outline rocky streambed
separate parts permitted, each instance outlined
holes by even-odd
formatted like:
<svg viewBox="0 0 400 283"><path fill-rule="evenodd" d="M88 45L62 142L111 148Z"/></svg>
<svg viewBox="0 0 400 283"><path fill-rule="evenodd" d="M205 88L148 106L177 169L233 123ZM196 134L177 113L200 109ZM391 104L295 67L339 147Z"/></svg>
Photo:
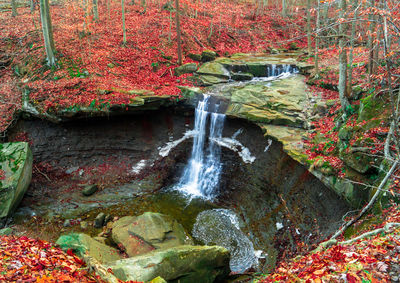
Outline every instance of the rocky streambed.
<svg viewBox="0 0 400 283"><path fill-rule="evenodd" d="M324 106L310 96L301 74L287 75L272 79L256 78L272 72L271 62L295 67L296 63L292 58L252 57L242 55L233 59L220 59L202 65L195 76L200 81L207 80L208 92L223 109L227 116L222 134L225 144L221 144L221 161L223 167L216 197L212 199L193 198L172 189L179 179L191 155L193 136L190 131L194 128L194 108L204 91L197 88L181 88L186 100L176 105L165 102L157 103L157 98L143 98L143 105L132 105L127 115L103 117L98 113L65 113L59 116L63 124L34 119L20 120L8 134L9 141L22 140L29 142L33 155L33 178L17 211L8 220L16 233L25 233L55 241L61 234L70 235L58 240L62 247L73 248L83 256L100 249L115 255L103 262L100 255L91 255L88 261L94 259L99 273L112 267L116 276L124 280L137 279L134 274L144 274L140 268L150 265L152 271L139 280L150 280L159 275L170 281L186 278L187 282L200 273L207 277L204 282L212 282L227 275L230 267L239 272L247 270L269 271L283 256L302 250L300 243L313 244L336 229L340 224L351 203L342 198L349 195L349 190L337 191L323 178L316 178L304 165L305 157L302 151L302 137L306 132L310 120L318 118L318 111L324 111ZM225 84L234 74L237 79L240 73L240 79L253 79L249 82L235 81ZM179 266L189 266L177 258L184 258L194 263L187 269ZM130 271L121 267L130 265L137 266ZM203 244L225 247L198 247ZM119 233L129 242L119 240ZM242 157L244 151L251 159ZM117 227L125 227L122 233Z"/></svg>

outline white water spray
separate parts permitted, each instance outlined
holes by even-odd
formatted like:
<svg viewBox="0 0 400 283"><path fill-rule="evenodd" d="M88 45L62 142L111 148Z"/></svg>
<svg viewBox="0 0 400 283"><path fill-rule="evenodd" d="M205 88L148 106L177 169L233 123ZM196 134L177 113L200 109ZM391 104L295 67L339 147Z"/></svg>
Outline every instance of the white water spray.
<svg viewBox="0 0 400 283"><path fill-rule="evenodd" d="M215 189L218 185L222 168L220 157L221 152L220 147L215 141L215 139L221 138L224 124L225 114L211 113L207 111L210 96L205 96L203 100L199 102L195 115L195 125L194 132L195 132L191 157L187 166L185 167L183 175L179 183L175 188L192 196L200 196L204 198L210 198L214 197ZM208 145L206 149L207 123L210 120Z"/></svg>

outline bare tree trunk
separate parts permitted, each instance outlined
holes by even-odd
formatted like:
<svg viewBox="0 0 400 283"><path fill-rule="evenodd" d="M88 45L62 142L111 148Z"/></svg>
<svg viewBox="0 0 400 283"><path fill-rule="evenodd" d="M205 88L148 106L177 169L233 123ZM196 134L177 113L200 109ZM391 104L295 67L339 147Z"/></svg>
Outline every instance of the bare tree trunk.
<svg viewBox="0 0 400 283"><path fill-rule="evenodd" d="M315 69L316 77L319 77L319 38L320 20L320 1L318 0L317 3L317 12L316 27L315 46L315 59L314 57L315 63Z"/></svg>
<svg viewBox="0 0 400 283"><path fill-rule="evenodd" d="M356 27L358 15L358 0L353 0L352 6L354 15L354 18L352 22L351 36L350 41L351 49L350 47L349 61L349 65L348 84L351 90L352 89L353 67L354 48L354 44L356 32Z"/></svg>
<svg viewBox="0 0 400 283"><path fill-rule="evenodd" d="M30 13L32 14L34 12L35 6L34 0L30 0Z"/></svg>
<svg viewBox="0 0 400 283"><path fill-rule="evenodd" d="M285 17L287 16L287 11L286 0L282 0L282 16Z"/></svg>
<svg viewBox="0 0 400 283"><path fill-rule="evenodd" d="M99 17L98 8L98 0L93 0L93 10L94 20L97 21L98 21Z"/></svg>
<svg viewBox="0 0 400 283"><path fill-rule="evenodd" d="M345 40L346 40L345 34L346 30L346 24L340 21L339 28L339 46L340 50L339 59L339 82L338 84L339 96L343 112L346 116L350 104L346 96L346 92L347 70L347 55L346 44ZM347 6L346 0L340 0L339 5L340 3L340 10L339 17L343 20Z"/></svg>
<svg viewBox="0 0 400 283"><path fill-rule="evenodd" d="M177 49L178 57L178 64L181 65L182 63L182 54L181 37L180 23L179 14L179 0L175 0L176 19L176 25L177 37L177 41L178 51Z"/></svg>
<svg viewBox="0 0 400 283"><path fill-rule="evenodd" d="M47 61L48 65L52 66L55 65L55 57L54 52L55 54L54 41L52 27L50 14L49 7L49 0L40 0L40 12L42 27L44 41L46 54L47 56Z"/></svg>
<svg viewBox="0 0 400 283"><path fill-rule="evenodd" d="M106 2L107 6L108 20L109 22L110 18L110 1L112 0L106 0L107 4Z"/></svg>
<svg viewBox="0 0 400 283"><path fill-rule="evenodd" d="M311 10L310 12L311 6L311 0L307 0L307 35L308 53L309 57L312 53L312 44L311 39L312 41L311 34Z"/></svg>
<svg viewBox="0 0 400 283"><path fill-rule="evenodd" d="M375 27L375 22L374 24L375 18L374 16L371 11L371 13L369 16L370 25L369 28L368 41L367 45L369 50L368 71L369 75L369 80L374 70L374 59L373 61L374 53L374 47L373 40L374 40L372 35L374 31ZM375 5L375 0L370 0L370 8L373 8Z"/></svg>
<svg viewBox="0 0 400 283"><path fill-rule="evenodd" d="M121 0L122 12L122 21L123 37L123 45L125 45L127 41L126 32L125 15L125 1L123 0Z"/></svg>
<svg viewBox="0 0 400 283"><path fill-rule="evenodd" d="M12 12L12 17L18 16L17 15L17 7L16 0L11 0Z"/></svg>

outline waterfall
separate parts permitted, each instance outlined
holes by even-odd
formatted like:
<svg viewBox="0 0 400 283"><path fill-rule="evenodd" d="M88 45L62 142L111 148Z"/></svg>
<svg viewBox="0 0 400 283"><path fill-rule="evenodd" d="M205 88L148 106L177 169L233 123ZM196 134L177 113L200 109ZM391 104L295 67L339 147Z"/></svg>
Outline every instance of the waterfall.
<svg viewBox="0 0 400 283"><path fill-rule="evenodd" d="M190 159L184 170L184 172L176 188L180 191L184 192L192 196L198 196L211 199L215 193L215 189L218 185L222 168L222 165L220 161L220 146L214 141L221 138L224 124L225 114L213 113L208 112L209 98L211 97L205 95L203 100L199 102L195 112L195 122L193 146ZM207 123L209 119L209 137L207 142Z"/></svg>

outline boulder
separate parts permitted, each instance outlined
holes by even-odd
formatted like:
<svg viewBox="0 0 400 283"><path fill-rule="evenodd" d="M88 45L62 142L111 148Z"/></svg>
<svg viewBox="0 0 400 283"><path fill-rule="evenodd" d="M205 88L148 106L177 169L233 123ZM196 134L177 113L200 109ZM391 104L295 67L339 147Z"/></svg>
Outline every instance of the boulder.
<svg viewBox="0 0 400 283"><path fill-rule="evenodd" d="M90 256L98 261L103 264L107 263L121 259L121 257L116 249L115 249L97 241L86 234L80 233L72 233L67 235L63 235L58 239L56 243L65 251L70 249L74 251L78 256Z"/></svg>
<svg viewBox="0 0 400 283"><path fill-rule="evenodd" d="M30 183L32 174L32 165L33 157L30 149L28 143L24 142L17 142L13 143L8 143L0 144L0 219L4 219L13 213L22 199Z"/></svg>
<svg viewBox="0 0 400 283"><path fill-rule="evenodd" d="M114 275L121 280L126 281L130 280L147 282L158 276L169 282L174 281L182 283L191 283L195 282L210 283L223 279L229 274L229 252L225 248L216 246L189 246L185 245L168 249L158 250L142 255L130 258L119 260L106 266L106 268L111 268Z"/></svg>
<svg viewBox="0 0 400 283"><path fill-rule="evenodd" d="M215 76L220 78L229 79L230 77L230 72L221 64L214 62L209 62L204 64L198 69L197 73L201 75L208 75Z"/></svg>
<svg viewBox="0 0 400 283"><path fill-rule="evenodd" d="M157 213L147 212L137 217L131 216L123 217L114 223L112 227L112 237L113 241L123 247L129 256L134 256L149 252L155 249L170 248L175 246L193 243L189 235L185 232L183 227L175 220L169 216Z"/></svg>
<svg viewBox="0 0 400 283"><path fill-rule="evenodd" d="M185 64L174 69L175 76L182 76L180 75L188 73L192 73L196 72L197 68L197 64L195 63L189 63Z"/></svg>
<svg viewBox="0 0 400 283"><path fill-rule="evenodd" d="M204 50L201 55L201 61L203 62L207 62L215 60L217 56L217 53L213 51L209 50Z"/></svg>
<svg viewBox="0 0 400 283"><path fill-rule="evenodd" d="M190 53L189 52L188 57L195 61L201 62L201 54L198 54Z"/></svg>
<svg viewBox="0 0 400 283"><path fill-rule="evenodd" d="M263 77L267 76L267 66L269 65L262 62L252 62L247 64L249 71L253 76L258 77Z"/></svg>
<svg viewBox="0 0 400 283"><path fill-rule="evenodd" d="M244 73L238 72L240 73L232 73L232 79L236 81L244 81L251 80L253 79L253 75L250 73Z"/></svg>
<svg viewBox="0 0 400 283"><path fill-rule="evenodd" d="M272 82L268 85L262 82L240 86L226 93L220 94L230 99L230 103L226 112L228 116L243 118L253 122L276 125L289 126L303 128L306 121L303 111L307 100L307 89L302 76L298 75L283 80L279 80Z"/></svg>
<svg viewBox="0 0 400 283"><path fill-rule="evenodd" d="M99 228L103 227L105 221L104 221L106 217L106 215L102 212L100 213L96 216L96 217L94 221L94 226L95 228Z"/></svg>
<svg viewBox="0 0 400 283"><path fill-rule="evenodd" d="M202 76L198 76L195 81L194 81L196 85L203 86L210 86L216 84L225 83L229 82L227 78L223 78L210 75L200 75Z"/></svg>
<svg viewBox="0 0 400 283"><path fill-rule="evenodd" d="M82 191L82 194L85 196L90 196L94 194L94 193L98 191L98 186L95 184L91 184L93 185L86 185Z"/></svg>

